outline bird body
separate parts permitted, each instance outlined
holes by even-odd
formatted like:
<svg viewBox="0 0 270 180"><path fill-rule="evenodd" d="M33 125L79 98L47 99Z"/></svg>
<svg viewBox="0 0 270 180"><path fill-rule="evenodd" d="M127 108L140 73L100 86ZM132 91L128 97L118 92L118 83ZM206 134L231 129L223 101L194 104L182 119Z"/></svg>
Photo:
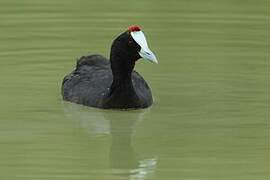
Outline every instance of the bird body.
<svg viewBox="0 0 270 180"><path fill-rule="evenodd" d="M150 106L153 103L151 90L143 78L134 70L135 62L141 57L139 53L141 47L136 43L130 35L130 32L124 32L115 39L112 45L111 51L110 60L98 54L81 57L77 62L75 70L69 74L65 76L62 85L62 95L64 100L88 106L107 109L116 109L145 108Z"/></svg>

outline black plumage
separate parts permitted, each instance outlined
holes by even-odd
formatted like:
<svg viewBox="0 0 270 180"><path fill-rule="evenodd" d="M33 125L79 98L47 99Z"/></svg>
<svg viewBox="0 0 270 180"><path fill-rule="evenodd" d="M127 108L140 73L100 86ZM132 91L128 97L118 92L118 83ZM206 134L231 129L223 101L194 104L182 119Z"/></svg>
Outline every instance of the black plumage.
<svg viewBox="0 0 270 180"><path fill-rule="evenodd" d="M65 77L62 84L62 95L64 100L76 103L99 108L123 109L134 108L145 108L150 106L153 102L150 88L142 77L134 70L135 62L140 58L139 52L141 48L134 40L128 30L118 36L113 42L111 47L110 60L107 60L104 56L98 55L82 56L77 62L76 69Z"/></svg>

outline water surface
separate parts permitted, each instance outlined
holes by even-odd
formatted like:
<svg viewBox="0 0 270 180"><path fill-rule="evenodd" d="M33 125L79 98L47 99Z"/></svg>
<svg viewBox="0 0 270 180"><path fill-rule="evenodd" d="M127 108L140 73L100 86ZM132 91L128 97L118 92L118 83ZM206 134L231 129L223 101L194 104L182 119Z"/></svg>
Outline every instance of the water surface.
<svg viewBox="0 0 270 180"><path fill-rule="evenodd" d="M120 0L116 1L102 0L96 1L46 0L1 0L0 5L0 123L0 179L24 180L48 179L52 180L109 179L149 179L228 180L269 179L270 118L270 61L270 26L269 1L263 0L254 1L250 0L222 0L218 1L210 0L128 1ZM155 100L154 104L150 109L131 111L106 111L63 102L60 95L60 89L63 76L72 70L78 57L97 52L108 57L111 41L131 24L140 24L147 35L150 47L156 54L160 63L156 65L141 61L137 63L136 68L144 77L152 88Z"/></svg>

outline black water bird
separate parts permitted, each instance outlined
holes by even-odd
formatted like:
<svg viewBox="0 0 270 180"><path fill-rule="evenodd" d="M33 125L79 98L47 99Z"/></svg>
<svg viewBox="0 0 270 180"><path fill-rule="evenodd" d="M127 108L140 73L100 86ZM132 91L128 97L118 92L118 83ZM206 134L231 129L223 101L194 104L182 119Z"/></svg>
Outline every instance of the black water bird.
<svg viewBox="0 0 270 180"><path fill-rule="evenodd" d="M64 100L88 106L107 109L114 109L145 108L150 106L153 102L151 90L142 76L140 76L138 72L134 71L135 62L141 58L157 63L157 59L153 53L148 47L145 37L139 26L130 26L128 30L119 35L112 43L110 55L110 60L107 60L104 56L98 55L82 56L77 62L75 70L69 74L65 76L62 85L62 95Z"/></svg>

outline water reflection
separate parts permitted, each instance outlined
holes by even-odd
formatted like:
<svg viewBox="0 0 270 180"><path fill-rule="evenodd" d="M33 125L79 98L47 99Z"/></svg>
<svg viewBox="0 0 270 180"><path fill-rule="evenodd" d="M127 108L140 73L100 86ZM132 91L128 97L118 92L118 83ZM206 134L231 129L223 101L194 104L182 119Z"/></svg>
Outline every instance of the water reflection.
<svg viewBox="0 0 270 180"><path fill-rule="evenodd" d="M149 159L140 159L139 157L140 155L135 152L136 148L133 147L132 139L135 134L136 126L139 122L143 121L145 115L150 109L143 110L125 111L118 111L102 110L85 107L76 104L68 103L64 103L64 109L67 116L73 120L87 133L91 136L104 136L111 135L111 141L109 155L109 165L111 174L125 179L144 179L149 176L154 174L155 169L157 161L155 158L149 157Z"/></svg>

